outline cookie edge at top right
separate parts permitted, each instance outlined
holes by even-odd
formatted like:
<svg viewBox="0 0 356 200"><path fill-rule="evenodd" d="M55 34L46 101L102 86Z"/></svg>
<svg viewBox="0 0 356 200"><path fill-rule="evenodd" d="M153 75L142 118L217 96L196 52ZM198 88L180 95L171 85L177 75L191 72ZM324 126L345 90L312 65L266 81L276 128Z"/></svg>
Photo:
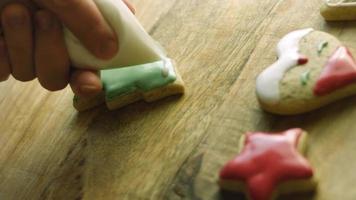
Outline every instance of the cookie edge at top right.
<svg viewBox="0 0 356 200"><path fill-rule="evenodd" d="M321 15L323 16L326 21L341 21L352 20L356 20L356 1L354 2L344 2L344 0L340 0L339 2L334 3L329 0L323 0L323 4L320 10Z"/></svg>

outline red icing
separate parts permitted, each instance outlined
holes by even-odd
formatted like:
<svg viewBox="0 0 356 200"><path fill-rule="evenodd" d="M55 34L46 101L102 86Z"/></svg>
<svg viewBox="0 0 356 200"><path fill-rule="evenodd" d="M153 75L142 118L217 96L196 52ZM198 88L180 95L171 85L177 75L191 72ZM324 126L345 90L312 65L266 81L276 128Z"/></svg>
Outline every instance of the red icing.
<svg viewBox="0 0 356 200"><path fill-rule="evenodd" d="M306 56L302 55L301 55L298 60L298 65L303 65L307 63L308 63L308 58Z"/></svg>
<svg viewBox="0 0 356 200"><path fill-rule="evenodd" d="M246 136L245 145L241 153L234 159L225 165L220 174L220 179L242 181L246 183L249 195L252 200L266 200L271 199L274 190L279 183L290 180L299 179L307 179L313 177L313 172L310 165L306 159L300 155L296 148L298 144L298 140L302 133L302 129L291 129L284 132L276 134L260 133L248 133Z"/></svg>
<svg viewBox="0 0 356 200"><path fill-rule="evenodd" d="M328 94L338 89L348 85L356 81L356 65L355 61L350 52L346 47L340 46L334 53L330 58L327 63L320 76L314 88L314 95L320 96Z"/></svg>

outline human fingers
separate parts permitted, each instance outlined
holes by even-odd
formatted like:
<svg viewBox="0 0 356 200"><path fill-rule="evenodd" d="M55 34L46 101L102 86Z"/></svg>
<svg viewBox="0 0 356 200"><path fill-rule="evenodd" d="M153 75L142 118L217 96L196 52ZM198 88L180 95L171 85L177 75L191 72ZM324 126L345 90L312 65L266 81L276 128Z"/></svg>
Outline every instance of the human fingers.
<svg viewBox="0 0 356 200"><path fill-rule="evenodd" d="M1 14L1 22L3 30L9 57L9 62L11 66L12 75L18 80L23 81L27 81L31 80L35 78L34 64L33 57L33 43L31 15L27 8L23 5L18 3L5 6Z"/></svg>
<svg viewBox="0 0 356 200"><path fill-rule="evenodd" d="M35 19L35 25L36 29L35 34L35 58L36 74L41 85L45 88L51 91L59 90L65 88L69 82L69 75L70 63L64 40L63 35L61 24L56 18L53 14L46 10L41 10L36 12L34 19Z"/></svg>
<svg viewBox="0 0 356 200"><path fill-rule="evenodd" d="M4 40L3 36L0 36L0 81L4 81L7 80L11 72L8 56L5 40Z"/></svg>
<svg viewBox="0 0 356 200"><path fill-rule="evenodd" d="M123 0L123 1L131 11L134 15L135 14L136 10L133 4L130 3L129 0Z"/></svg>
<svg viewBox="0 0 356 200"><path fill-rule="evenodd" d="M53 12L63 23L68 29L72 31L75 36L80 39L84 46L89 50L95 55L100 58L104 59L108 59L115 55L118 49L118 38L116 38L116 35L105 20L93 0L37 0L40 4Z"/></svg>
<svg viewBox="0 0 356 200"><path fill-rule="evenodd" d="M102 86L100 78L98 72L90 70L75 69L72 74L71 77L70 84L72 89L74 93L80 97L91 97L96 95L102 91Z"/></svg>

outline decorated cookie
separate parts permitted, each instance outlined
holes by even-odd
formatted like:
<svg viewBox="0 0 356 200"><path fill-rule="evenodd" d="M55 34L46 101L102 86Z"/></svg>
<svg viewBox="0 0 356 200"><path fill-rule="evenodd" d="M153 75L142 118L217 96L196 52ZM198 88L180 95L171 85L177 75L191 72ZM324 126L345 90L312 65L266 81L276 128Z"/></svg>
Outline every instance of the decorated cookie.
<svg viewBox="0 0 356 200"><path fill-rule="evenodd" d="M291 32L282 38L278 44L277 50L278 56L278 60L273 64L267 68L257 77L256 84L256 93L262 108L273 113L285 115L297 114L307 112L321 107L337 100L356 93L356 63L349 49L342 44L334 37L326 33L309 29L304 29Z"/></svg>
<svg viewBox="0 0 356 200"><path fill-rule="evenodd" d="M356 20L356 0L324 0L324 4L321 9L321 14L325 19L329 21L346 20Z"/></svg>
<svg viewBox="0 0 356 200"><path fill-rule="evenodd" d="M263 132L248 133L242 137L240 144L242 145L239 155L225 165L220 172L219 184L222 189L232 191L243 192L252 200L270 200L274 199L280 194L286 194L296 192L304 192L313 190L315 187L315 182L313 178L313 171L309 163L301 154L305 148L306 132L301 129L297 128L278 133L261 133Z"/></svg>
<svg viewBox="0 0 356 200"><path fill-rule="evenodd" d="M113 0L95 0L93 1L114 31L119 39L117 54L110 59L104 60L98 58L89 52L75 36L66 27L64 30L67 48L73 65L78 68L100 70L102 83L104 87L102 93L94 97L85 99L77 97L74 98L74 107L80 111L87 110L100 104L105 103L109 109L116 109L142 99L149 102L171 95L184 93L184 88L182 79L163 49L145 30L123 1Z"/></svg>
<svg viewBox="0 0 356 200"><path fill-rule="evenodd" d="M77 97L74 98L74 106L77 110L81 111L89 109L105 102L108 108L112 110L120 108L126 105L140 100L144 100L148 102L154 101L172 95L184 93L184 87L182 79L173 65L171 59L167 59L146 64L121 68L105 70L101 70L101 78L104 88L102 93L95 97L87 99L81 99Z"/></svg>

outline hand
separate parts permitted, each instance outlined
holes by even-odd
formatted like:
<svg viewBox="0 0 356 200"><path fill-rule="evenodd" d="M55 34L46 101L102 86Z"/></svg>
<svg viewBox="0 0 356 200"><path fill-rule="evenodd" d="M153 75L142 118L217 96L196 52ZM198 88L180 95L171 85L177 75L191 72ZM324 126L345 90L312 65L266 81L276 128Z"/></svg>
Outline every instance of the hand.
<svg viewBox="0 0 356 200"><path fill-rule="evenodd" d="M103 89L96 71L71 69L70 62L64 41L62 30L62 23L71 30L81 41L85 47L98 57L104 59L110 58L117 53L117 38L105 20L92 0L16 0L7 0L6 4L3 8L1 14L1 29L3 34L0 37L0 81L6 80L10 74L16 79L22 81L30 81L37 77L41 85L45 88L51 91L59 90L65 88L70 82L73 92L79 96L85 97L95 95ZM134 13L133 7L125 0L124 1Z"/></svg>

